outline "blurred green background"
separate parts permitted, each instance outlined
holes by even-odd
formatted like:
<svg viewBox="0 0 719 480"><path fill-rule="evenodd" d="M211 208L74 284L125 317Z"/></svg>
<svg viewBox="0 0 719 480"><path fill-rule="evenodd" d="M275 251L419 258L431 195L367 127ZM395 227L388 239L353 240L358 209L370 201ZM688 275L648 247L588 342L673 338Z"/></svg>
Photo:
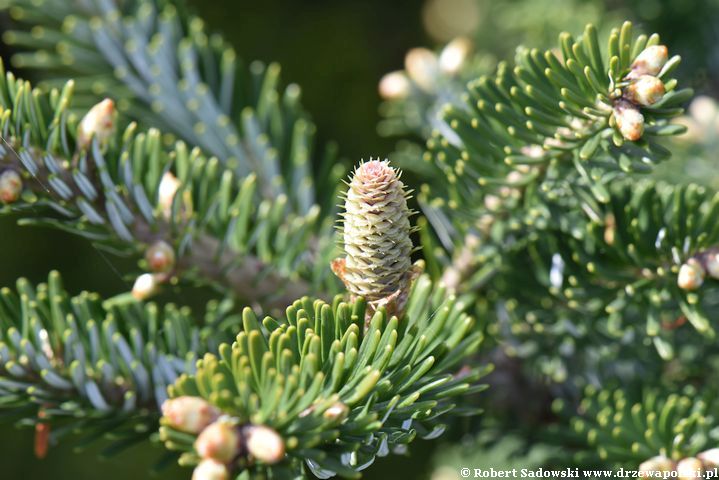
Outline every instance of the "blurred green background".
<svg viewBox="0 0 719 480"><path fill-rule="evenodd" d="M634 20L645 32L659 31L672 52L683 55L681 78L700 93L714 94L719 86L719 0L635 0L631 1L595 0L393 0L265 0L259 3L245 0L193 0L189 2L211 28L223 33L245 60L279 61L285 82L296 82L303 88L304 104L317 124L320 142L336 140L344 157L351 161L372 156L387 156L393 151L396 140L377 136L378 108L377 82L385 72L402 68L405 51L417 45L435 46L451 39L456 34L472 34L479 48L501 59L510 57L517 44L523 42L533 46L550 46L562 28L578 34L587 20L607 24L627 18ZM17 227L11 218L1 218L0 229L0 286L10 285L22 275L34 282L44 281L50 269L60 269L70 292L88 289L111 295L131 287L120 275L128 261L99 253L87 242L53 230ZM37 461L32 454L33 434L31 429L0 428L2 478L108 479L145 478L160 451L139 446L120 456L99 463L92 451L76 455L69 446L52 446L47 459ZM416 442L408 456L378 460L366 473L366 478L430 478L433 442ZM189 478L190 472L172 466L160 474L162 479Z"/></svg>

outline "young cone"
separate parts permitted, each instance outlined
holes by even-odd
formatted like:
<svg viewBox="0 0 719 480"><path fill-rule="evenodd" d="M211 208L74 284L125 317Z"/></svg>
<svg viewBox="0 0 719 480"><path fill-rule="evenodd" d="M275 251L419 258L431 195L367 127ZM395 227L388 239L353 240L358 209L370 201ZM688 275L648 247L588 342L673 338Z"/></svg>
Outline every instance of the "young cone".
<svg viewBox="0 0 719 480"><path fill-rule="evenodd" d="M402 315L407 300L412 280L416 274L411 262L413 247L410 236L412 230L409 219L411 213L407 205L407 194L398 171L391 167L387 161L371 160L360 165L355 171L346 194L343 230L345 257L332 261L332 270L343 282L353 298L362 297L368 302L367 320L379 308L384 306L390 315Z"/></svg>

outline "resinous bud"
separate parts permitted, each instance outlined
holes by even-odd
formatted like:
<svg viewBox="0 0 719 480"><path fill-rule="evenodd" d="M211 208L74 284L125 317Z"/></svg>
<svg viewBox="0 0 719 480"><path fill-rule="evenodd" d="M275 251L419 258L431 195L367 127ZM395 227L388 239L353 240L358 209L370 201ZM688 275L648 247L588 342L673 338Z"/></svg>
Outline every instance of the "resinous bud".
<svg viewBox="0 0 719 480"><path fill-rule="evenodd" d="M406 98L409 94L411 90L411 83L403 71L396 71L385 74L381 79L378 88L380 96L384 99L389 100L393 100Z"/></svg>
<svg viewBox="0 0 719 480"><path fill-rule="evenodd" d="M149 267L153 272L160 273L166 273L172 270L175 264L175 254L174 249L166 242L161 240L152 244L145 253L145 259Z"/></svg>
<svg viewBox="0 0 719 480"><path fill-rule="evenodd" d="M0 175L0 203L9 204L16 202L20 197L23 187L22 179L19 173L14 170L5 170Z"/></svg>
<svg viewBox="0 0 719 480"><path fill-rule="evenodd" d="M423 90L427 92L433 92L436 88L437 77L439 70L438 60L436 54L430 50L425 48L413 48L406 53L405 62L405 68L410 79L415 83Z"/></svg>
<svg viewBox="0 0 719 480"><path fill-rule="evenodd" d="M640 140L644 132L644 118L636 105L626 101L618 101L614 107L613 112L617 127L624 139L631 141L635 141Z"/></svg>
<svg viewBox="0 0 719 480"><path fill-rule="evenodd" d="M229 480L230 474L227 466L223 463L213 459L203 459L195 468L192 476L192 480Z"/></svg>
<svg viewBox="0 0 719 480"><path fill-rule="evenodd" d="M455 74L461 70L472 50L472 41L465 37L458 37L446 45L439 55L439 67L441 71L450 74Z"/></svg>
<svg viewBox="0 0 719 480"><path fill-rule="evenodd" d="M649 75L643 75L639 77L626 88L625 93L626 98L632 102L644 106L650 106L661 100L665 93L665 87L662 81L656 77Z"/></svg>
<svg viewBox="0 0 719 480"><path fill-rule="evenodd" d="M680 267L677 278L677 283L680 289L692 291L700 288L703 283L706 272L701 264L698 260L691 258Z"/></svg>
<svg viewBox="0 0 719 480"><path fill-rule="evenodd" d="M254 458L266 464L273 464L283 460L285 453L285 446L282 437L273 429L263 425L248 425L243 431L245 447L250 455Z"/></svg>
<svg viewBox="0 0 719 480"><path fill-rule="evenodd" d="M638 471L641 473L671 472L674 471L675 463L669 458L663 455L659 455L651 458L645 461L639 465Z"/></svg>
<svg viewBox="0 0 719 480"><path fill-rule="evenodd" d="M666 46L662 45L655 45L646 48L639 54L631 65L631 70L627 77L628 78L636 78L642 75L658 75L668 59L668 50Z"/></svg>
<svg viewBox="0 0 719 480"><path fill-rule="evenodd" d="M96 138L101 147L105 146L114 131L115 121L114 116L115 110L114 102L110 99L106 98L91 108L82 119L78 127L77 140L79 149L85 150L89 147L93 138Z"/></svg>
<svg viewBox="0 0 719 480"><path fill-rule="evenodd" d="M199 433L218 418L220 412L207 401L199 397L187 396L182 396L175 398L166 400L162 406L162 412L163 416L169 425L175 429L195 434Z"/></svg>
<svg viewBox="0 0 719 480"><path fill-rule="evenodd" d="M225 463L232 461L238 454L241 447L239 430L236 425L230 422L219 420L209 425L201 431L194 444L195 449L199 456L203 458L210 458Z"/></svg>

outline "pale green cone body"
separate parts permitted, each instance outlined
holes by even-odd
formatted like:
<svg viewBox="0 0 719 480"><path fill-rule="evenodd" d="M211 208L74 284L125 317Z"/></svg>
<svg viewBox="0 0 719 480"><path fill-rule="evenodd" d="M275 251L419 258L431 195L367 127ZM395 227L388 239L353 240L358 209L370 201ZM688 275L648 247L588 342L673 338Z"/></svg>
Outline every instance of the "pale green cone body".
<svg viewBox="0 0 719 480"><path fill-rule="evenodd" d="M389 166L387 161L371 160L360 165L355 171L346 194L343 230L343 240L346 257L333 262L332 269L343 281L347 289L353 297L363 297L370 305L370 313L384 305L390 314L402 315L413 276L411 257L413 247L410 236L412 229L409 221L410 211L407 205L407 194L396 170Z"/></svg>

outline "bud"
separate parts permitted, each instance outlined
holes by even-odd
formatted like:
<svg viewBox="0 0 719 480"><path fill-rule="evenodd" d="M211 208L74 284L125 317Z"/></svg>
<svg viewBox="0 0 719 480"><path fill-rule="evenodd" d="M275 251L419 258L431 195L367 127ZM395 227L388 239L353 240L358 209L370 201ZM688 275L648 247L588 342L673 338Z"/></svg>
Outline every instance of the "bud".
<svg viewBox="0 0 719 480"><path fill-rule="evenodd" d="M440 54L439 59L439 68L444 72L450 74L456 74L463 66L472 49L472 43L467 37L458 37L446 45Z"/></svg>
<svg viewBox="0 0 719 480"><path fill-rule="evenodd" d="M159 275L146 273L139 276L134 283L131 293L133 297L139 301L142 301L157 293L159 290L160 280L158 276Z"/></svg>
<svg viewBox="0 0 719 480"><path fill-rule="evenodd" d="M531 145L527 145L520 148L522 154L535 159L542 158L547 152L541 145L533 144ZM519 170L523 168L527 168L527 165L519 165L515 167Z"/></svg>
<svg viewBox="0 0 719 480"><path fill-rule="evenodd" d="M228 469L226 465L213 459L204 459L196 466L193 472L192 480L229 480L230 476Z"/></svg>
<svg viewBox="0 0 719 480"><path fill-rule="evenodd" d="M632 102L644 106L648 106L652 105L661 99L665 93L665 88L663 82L656 77L649 75L643 75L633 82L626 88L625 93L626 98Z"/></svg>
<svg viewBox="0 0 719 480"><path fill-rule="evenodd" d="M261 425L250 425L244 428L243 434L245 439L245 446L250 455L256 459L266 464L273 464L282 460L285 453L285 448L284 443L280 435L274 430L268 427Z"/></svg>
<svg viewBox="0 0 719 480"><path fill-rule="evenodd" d="M403 71L396 71L385 74L381 79L379 85L379 93L381 97L388 100L392 100L406 98L409 94L411 90L411 85L409 80Z"/></svg>
<svg viewBox="0 0 719 480"><path fill-rule="evenodd" d="M100 145L104 146L111 136L114 130L114 103L111 99L107 98L102 101L91 108L83 118L78 126L77 137L77 144L80 149L85 150L90 146L93 137L97 138Z"/></svg>
<svg viewBox="0 0 719 480"><path fill-rule="evenodd" d="M240 450L240 435L237 427L232 423L225 421L216 421L201 431L194 444L195 449L202 458L211 458L226 463L232 461L238 454Z"/></svg>
<svg viewBox="0 0 719 480"><path fill-rule="evenodd" d="M697 458L702 461L705 469L710 469L719 468L719 448L713 448L697 454Z"/></svg>
<svg viewBox="0 0 719 480"><path fill-rule="evenodd" d="M616 237L616 221L615 217L611 212L605 218L605 228L603 238L606 243L611 246L614 244Z"/></svg>
<svg viewBox="0 0 719 480"><path fill-rule="evenodd" d="M717 104L712 98L704 95L700 95L693 99L688 109L689 113L694 120L702 126L707 127L711 125L715 122L718 113Z"/></svg>
<svg viewBox="0 0 719 480"><path fill-rule="evenodd" d="M434 92L436 85L436 80L438 72L438 62L437 57L431 50L424 48L413 48L406 53L405 62L405 68L410 79L416 83L421 89L427 92Z"/></svg>
<svg viewBox="0 0 719 480"><path fill-rule="evenodd" d="M624 139L631 141L637 141L642 137L644 130L644 117L636 106L626 101L618 101L615 105L613 111L617 126Z"/></svg>
<svg viewBox="0 0 719 480"><path fill-rule="evenodd" d="M662 45L656 45L645 48L636 58L632 64L630 73L627 76L627 78L636 78L642 75L655 75L659 74L662 68L667 61L668 57L668 50L666 46Z"/></svg>
<svg viewBox="0 0 719 480"><path fill-rule="evenodd" d="M703 464L699 459L692 457L681 459L677 464L678 480L693 480L702 478L702 474Z"/></svg>
<svg viewBox="0 0 719 480"><path fill-rule="evenodd" d="M705 270L699 261L691 257L687 262L682 265L679 270L677 281L679 288L686 290L695 290L702 286L705 275Z"/></svg>
<svg viewBox="0 0 719 480"><path fill-rule="evenodd" d="M173 249L169 244L161 240L156 242L147 249L145 257L149 267L153 272L160 273L165 273L169 272L174 268L175 262L175 254Z"/></svg>
<svg viewBox="0 0 719 480"><path fill-rule="evenodd" d="M169 219L172 214L173 203L177 192L180 188L182 184L171 172L165 172L160 182L158 189L158 204L164 218ZM182 198L183 202L181 208L181 212L184 217L189 217L192 212L192 198L189 191L185 191Z"/></svg>
<svg viewBox="0 0 719 480"><path fill-rule="evenodd" d="M160 182L158 190L158 203L163 212L167 212L166 216L169 217L176 192L181 187L181 182L170 172L165 172Z"/></svg>
<svg viewBox="0 0 719 480"><path fill-rule="evenodd" d="M487 210L494 212L498 211L502 207L502 203L501 199L497 196L492 194L489 194L484 197L484 205Z"/></svg>
<svg viewBox="0 0 719 480"><path fill-rule="evenodd" d="M332 420L336 420L340 421L345 419L349 412L349 407L342 402L337 402L324 411L323 416L325 419Z"/></svg>
<svg viewBox="0 0 719 480"><path fill-rule="evenodd" d="M713 249L705 253L703 257L703 263L705 268L707 272L711 277L715 279L719 279L719 249Z"/></svg>
<svg viewBox="0 0 719 480"><path fill-rule="evenodd" d="M379 306L386 306L389 314L402 315L414 274L410 258L413 248L410 237L411 229L409 220L410 212L407 206L407 193L397 171L389 165L388 161L370 160L356 168L346 193L343 232L345 258L337 259L332 262L332 271L343 281L352 298L363 297L368 303L367 320Z"/></svg>
<svg viewBox="0 0 719 480"><path fill-rule="evenodd" d="M5 170L0 175L0 201L5 204L15 203L20 197L23 187L22 179L19 173L14 170Z"/></svg>
<svg viewBox="0 0 719 480"><path fill-rule="evenodd" d="M220 412L207 401L199 397L187 396L183 396L166 400L162 405L162 413L168 424L173 428L190 433L197 434L199 433L218 418Z"/></svg>
<svg viewBox="0 0 719 480"><path fill-rule="evenodd" d="M640 473L661 472L670 472L674 470L675 465L673 461L665 456L655 456L640 464L639 469L638 469Z"/></svg>

